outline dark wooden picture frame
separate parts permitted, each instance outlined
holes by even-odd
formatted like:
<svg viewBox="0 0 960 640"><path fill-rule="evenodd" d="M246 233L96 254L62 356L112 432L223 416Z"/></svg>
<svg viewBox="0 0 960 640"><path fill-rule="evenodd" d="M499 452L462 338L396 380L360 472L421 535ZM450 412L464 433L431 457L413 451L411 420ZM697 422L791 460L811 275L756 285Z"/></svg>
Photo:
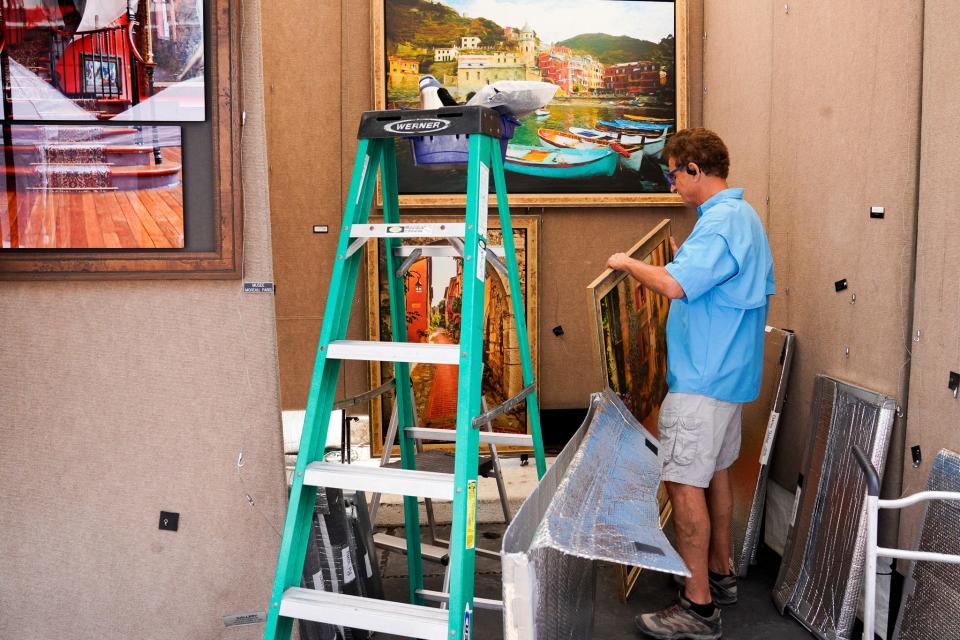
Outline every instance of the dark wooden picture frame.
<svg viewBox="0 0 960 640"><path fill-rule="evenodd" d="M208 117L213 179L208 206L205 210L194 207L186 215L210 217L206 222L212 226L213 247L209 249L159 250L150 249L120 250L0 249L0 279L231 279L241 277L243 208L240 156L241 125L240 40L240 3L229 0L210 0L206 6L207 36L206 48ZM190 157L184 157L184 171L189 171Z"/></svg>

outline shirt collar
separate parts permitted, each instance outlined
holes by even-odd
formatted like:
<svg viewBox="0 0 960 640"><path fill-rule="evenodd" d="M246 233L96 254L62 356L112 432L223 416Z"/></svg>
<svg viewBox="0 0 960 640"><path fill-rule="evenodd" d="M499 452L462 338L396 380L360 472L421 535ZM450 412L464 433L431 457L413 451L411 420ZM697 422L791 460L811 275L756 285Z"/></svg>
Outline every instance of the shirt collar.
<svg viewBox="0 0 960 640"><path fill-rule="evenodd" d="M727 199L743 199L744 188L729 188L719 191L697 208L698 217L702 217L711 208Z"/></svg>

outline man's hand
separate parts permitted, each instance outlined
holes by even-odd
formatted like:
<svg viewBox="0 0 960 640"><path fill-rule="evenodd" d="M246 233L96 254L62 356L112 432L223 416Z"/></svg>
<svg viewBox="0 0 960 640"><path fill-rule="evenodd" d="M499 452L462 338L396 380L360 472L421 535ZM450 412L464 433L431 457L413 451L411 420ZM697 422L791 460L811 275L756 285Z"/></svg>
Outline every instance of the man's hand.
<svg viewBox="0 0 960 640"><path fill-rule="evenodd" d="M679 247L677 243L675 238L671 235L669 241L670 239L670 245L673 256L674 256L678 253Z"/></svg>
<svg viewBox="0 0 960 640"><path fill-rule="evenodd" d="M607 263L608 267L615 270L627 270L628 265L632 262L632 259L624 253L616 253L609 257Z"/></svg>
<svg viewBox="0 0 960 640"><path fill-rule="evenodd" d="M608 258L607 266L612 269L626 272L641 283L654 291L671 299L682 298L685 294L681 286L664 267L649 265L642 261L633 259L624 253L615 253Z"/></svg>

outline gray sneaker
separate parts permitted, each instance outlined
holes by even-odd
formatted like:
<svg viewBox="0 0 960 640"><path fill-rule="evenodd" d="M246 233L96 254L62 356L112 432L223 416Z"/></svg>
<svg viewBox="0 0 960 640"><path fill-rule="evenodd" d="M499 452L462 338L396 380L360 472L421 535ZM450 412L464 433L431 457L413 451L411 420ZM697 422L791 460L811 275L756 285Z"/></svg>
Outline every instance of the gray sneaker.
<svg viewBox="0 0 960 640"><path fill-rule="evenodd" d="M709 578L709 583L712 596L714 601L717 605L726 606L731 605L736 603L738 599L738 583L736 574L731 574L715 580L711 575Z"/></svg>
<svg viewBox="0 0 960 640"><path fill-rule="evenodd" d="M681 592L676 603L660 611L636 616L634 620L638 630L647 636L659 640L718 640L722 638L721 615L719 608L715 608L713 615L707 618L700 615L692 610L690 601L685 598Z"/></svg>
<svg viewBox="0 0 960 640"><path fill-rule="evenodd" d="M715 580L713 576L708 576L710 590L713 600L717 605L724 606L728 606L734 604L738 601L738 582L736 574L731 572L731 574ZM674 575L674 583L679 587L684 587L685 583L685 579L681 576Z"/></svg>

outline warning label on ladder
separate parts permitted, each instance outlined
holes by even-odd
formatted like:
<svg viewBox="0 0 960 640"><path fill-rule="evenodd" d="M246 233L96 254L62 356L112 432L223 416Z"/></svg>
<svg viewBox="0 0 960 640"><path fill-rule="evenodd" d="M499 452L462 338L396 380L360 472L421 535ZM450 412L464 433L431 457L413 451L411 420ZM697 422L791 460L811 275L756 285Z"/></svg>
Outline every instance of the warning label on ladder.
<svg viewBox="0 0 960 640"><path fill-rule="evenodd" d="M464 623L462 637L463 640L470 640L471 634L471 623L472 613L471 609L468 604L465 609L464 618Z"/></svg>
<svg viewBox="0 0 960 640"><path fill-rule="evenodd" d="M486 270L486 255L487 247L485 238L481 237L478 239L477 260L477 265L476 278L482 282L485 280Z"/></svg>
<svg viewBox="0 0 960 640"><path fill-rule="evenodd" d="M478 216L478 234L485 238L487 234L488 224L489 192L489 170L486 164L481 162L479 173L479 191Z"/></svg>
<svg viewBox="0 0 960 640"><path fill-rule="evenodd" d="M477 481L473 480L468 482L467 499L467 514L466 523L465 546L468 549L473 549L475 545L476 515Z"/></svg>

